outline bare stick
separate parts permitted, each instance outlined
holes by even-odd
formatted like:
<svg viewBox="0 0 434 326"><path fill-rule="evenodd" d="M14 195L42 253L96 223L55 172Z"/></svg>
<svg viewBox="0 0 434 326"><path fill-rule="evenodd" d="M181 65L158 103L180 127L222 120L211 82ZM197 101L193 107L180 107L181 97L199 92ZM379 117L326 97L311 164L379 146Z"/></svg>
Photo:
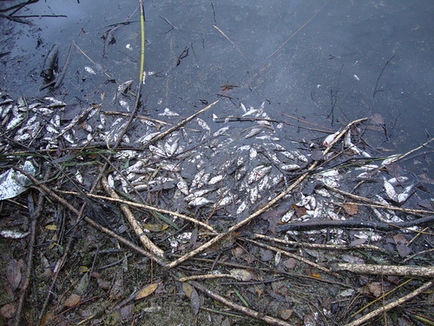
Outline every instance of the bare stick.
<svg viewBox="0 0 434 326"><path fill-rule="evenodd" d="M429 281L414 291L401 298L382 307L375 310L356 320L350 323L346 324L346 326L357 326L362 324L375 317L396 307L411 299L420 294L431 287L434 283L433 281Z"/></svg>
<svg viewBox="0 0 434 326"><path fill-rule="evenodd" d="M330 270L327 268L310 261L300 256L291 253L282 249L259 242L252 240L246 239L242 239L245 241L252 243L256 245L276 252L280 252L284 255L295 259L315 268L322 271L332 275L336 277L340 277L338 274L334 273Z"/></svg>
<svg viewBox="0 0 434 326"><path fill-rule="evenodd" d="M211 291L205 287L194 281L190 283L195 287L195 288L204 293L210 297L218 301L231 308L241 312L250 317L264 321L269 325L286 326L291 326L292 324L286 322L280 319L275 318L258 312L249 308L239 305L233 302L218 294Z"/></svg>
<svg viewBox="0 0 434 326"><path fill-rule="evenodd" d="M22 309L27 290L30 282L30 277L33 266L33 251L35 243L36 235L36 228L37 222L42 210L44 197L42 193L39 193L37 205L36 210L32 211L29 208L31 218L32 220L31 225L30 238L28 246L27 267L23 281L23 283L16 313L16 317L14 325L19 326L21 321L22 313ZM29 194L30 200L32 195ZM48 176L48 173L45 175Z"/></svg>
<svg viewBox="0 0 434 326"><path fill-rule="evenodd" d="M84 193L86 196L98 199L102 199L105 200L119 203L148 210L161 213L175 216L188 221L192 223L196 224L214 233L217 233L212 227L204 223L193 218L176 212L147 205L130 201L124 200L119 198L115 198L104 196L88 193ZM80 194L76 192L70 191L62 191L62 193L75 195L79 196Z"/></svg>
<svg viewBox="0 0 434 326"><path fill-rule="evenodd" d="M388 165L396 162L400 160L401 160L407 156L420 149L427 146L428 144L434 140L434 138L432 138L420 146L417 147L402 155L399 155L394 159L388 163Z"/></svg>
<svg viewBox="0 0 434 326"><path fill-rule="evenodd" d="M144 233L142 228L137 221L133 215L129 207L125 204L121 204L120 206L128 221L131 226L145 248L152 252L155 256L164 257L164 251L155 245ZM118 195L108 184L107 180L103 177L101 180L102 185L104 189L111 197L119 199Z"/></svg>
<svg viewBox="0 0 434 326"><path fill-rule="evenodd" d="M346 270L355 273L365 274L384 275L394 275L414 277L421 277L434 278L434 268L432 267L403 266L391 265L358 264L342 263L336 263L331 269L335 271L339 271Z"/></svg>

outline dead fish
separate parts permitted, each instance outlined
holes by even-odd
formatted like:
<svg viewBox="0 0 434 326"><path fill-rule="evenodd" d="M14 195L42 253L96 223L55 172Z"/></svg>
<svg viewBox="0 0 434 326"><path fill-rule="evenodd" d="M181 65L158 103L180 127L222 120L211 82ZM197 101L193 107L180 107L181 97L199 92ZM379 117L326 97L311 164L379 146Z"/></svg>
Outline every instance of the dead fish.
<svg viewBox="0 0 434 326"><path fill-rule="evenodd" d="M42 71L41 71L40 75L44 80L47 83L52 81L55 79L55 75L58 71L58 66L59 46L56 44L54 44L48 53L45 59Z"/></svg>
<svg viewBox="0 0 434 326"><path fill-rule="evenodd" d="M212 201L207 199L208 198L202 197L197 197L188 203L188 205L194 207L198 207L206 205L210 203L212 203Z"/></svg>
<svg viewBox="0 0 434 326"><path fill-rule="evenodd" d="M113 97L113 102L115 102L122 94L125 95L128 91L133 83L133 80L129 80L129 81L124 82L119 85L115 94L114 99Z"/></svg>
<svg viewBox="0 0 434 326"><path fill-rule="evenodd" d="M157 114L160 116L172 117L179 116L179 114L175 112L170 110L169 108L165 108L163 113Z"/></svg>
<svg viewBox="0 0 434 326"><path fill-rule="evenodd" d="M198 123L201 128L207 131L211 131L211 129L207 123L202 119L198 117L199 118L196 118L197 123Z"/></svg>
<svg viewBox="0 0 434 326"><path fill-rule="evenodd" d="M248 205L247 201L245 201L241 202L238 206L237 211L237 215L238 215L245 211L248 206Z"/></svg>
<svg viewBox="0 0 434 326"><path fill-rule="evenodd" d="M298 164L287 164L280 166L281 169L287 171L292 171L297 170L301 168Z"/></svg>
<svg viewBox="0 0 434 326"><path fill-rule="evenodd" d="M328 146L333 142L336 137L340 132L341 131L338 131L328 136L324 139L323 144L324 146Z"/></svg>
<svg viewBox="0 0 434 326"><path fill-rule="evenodd" d="M211 178L208 183L209 185L213 185L218 183L219 182L223 180L223 175L218 175L216 176Z"/></svg>
<svg viewBox="0 0 434 326"><path fill-rule="evenodd" d="M254 182L256 182L262 179L265 175L271 171L272 167L270 166L268 166L260 165L256 167L250 172L247 183L250 184Z"/></svg>
<svg viewBox="0 0 434 326"><path fill-rule="evenodd" d="M96 73L91 67L87 66L84 67L84 68L87 73L94 75L96 75Z"/></svg>
<svg viewBox="0 0 434 326"><path fill-rule="evenodd" d="M189 194L188 184L187 183L184 178L183 179L179 172L175 174L177 181L178 181L176 185L180 192L186 196Z"/></svg>
<svg viewBox="0 0 434 326"><path fill-rule="evenodd" d="M245 135L245 139L248 139L253 137L257 135L262 132L264 128L262 127L254 127L256 128L251 128L251 130Z"/></svg>
<svg viewBox="0 0 434 326"><path fill-rule="evenodd" d="M402 203L406 201L409 197L413 188L413 185L408 186L404 188L404 189L401 193L397 193L395 189L391 183L385 179L383 185L386 193L389 198L394 201L398 203Z"/></svg>
<svg viewBox="0 0 434 326"><path fill-rule="evenodd" d="M233 202L233 196L227 196L223 198L216 203L218 208L226 207L227 206Z"/></svg>
<svg viewBox="0 0 434 326"><path fill-rule="evenodd" d="M260 198L259 190L257 186L250 188L250 201L252 204L256 203L259 198Z"/></svg>

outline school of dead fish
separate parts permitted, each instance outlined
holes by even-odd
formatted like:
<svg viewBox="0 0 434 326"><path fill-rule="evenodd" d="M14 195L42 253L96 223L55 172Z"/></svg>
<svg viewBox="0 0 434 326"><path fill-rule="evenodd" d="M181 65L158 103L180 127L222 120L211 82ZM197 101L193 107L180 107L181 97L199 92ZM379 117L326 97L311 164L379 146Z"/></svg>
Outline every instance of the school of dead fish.
<svg viewBox="0 0 434 326"><path fill-rule="evenodd" d="M248 122L241 123L219 118L218 113L212 114L212 125L199 117L161 140L147 146L147 150L119 150L115 157L124 167L120 173L114 171L108 178L113 187L118 181L123 192L167 192L172 198L172 209L181 210L205 207L216 209L225 209L226 215L236 218L244 217L253 212L287 187L293 178L293 174L306 168L312 160L310 150L296 144L280 141L278 134L283 125L271 121L262 104L258 108L248 107L241 103L234 115L253 119ZM107 116L100 106L90 106L81 110L74 118L65 120L63 116L68 107L65 102L49 97L28 104L22 97L16 101L1 93L0 110L0 126L4 134L15 142L32 148L36 144L45 150L59 148L61 143L79 148L92 143L110 144L117 141L129 118ZM318 188L309 195L287 195L299 199L295 204L306 208L306 215L298 219L322 218L343 219L343 215L337 213L331 202L334 196L324 188ZM387 179L382 177L383 193L376 195L376 200L387 202L404 203L413 192L413 184L408 184L408 178L402 177ZM121 142L142 146L161 133L156 123L141 119L142 136L134 139L124 134ZM315 173L312 178L337 189L346 176L336 168ZM368 163L358 167L356 179L371 178L379 173L380 168L393 160L395 155L378 164ZM369 154L352 143L350 130L343 139L343 146L359 156L370 158ZM125 98L132 81L127 81L119 86L112 100L125 107L120 100ZM380 220L393 222L402 221L392 212L380 212L374 208L374 212ZM179 113L167 108L159 115L169 120L174 119L179 120ZM13 145L5 139L0 140L0 154L7 154ZM285 222L296 219L293 210L289 210L281 219ZM337 136L338 132L324 138L322 145L327 146ZM83 174L77 168L74 174L78 183L84 183ZM285 145L298 148L288 149Z"/></svg>

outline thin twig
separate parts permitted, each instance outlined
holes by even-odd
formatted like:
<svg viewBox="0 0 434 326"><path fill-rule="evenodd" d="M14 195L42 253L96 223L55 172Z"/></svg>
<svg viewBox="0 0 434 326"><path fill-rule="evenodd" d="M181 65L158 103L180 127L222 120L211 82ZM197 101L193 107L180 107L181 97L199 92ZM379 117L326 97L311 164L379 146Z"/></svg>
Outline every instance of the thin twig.
<svg viewBox="0 0 434 326"><path fill-rule="evenodd" d="M402 297L397 300L390 303L367 314L360 318L350 323L346 324L346 326L357 326L362 324L377 316L394 308L422 293L434 285L434 281L429 281L418 288L414 291Z"/></svg>
<svg viewBox="0 0 434 326"><path fill-rule="evenodd" d="M240 239L242 240L256 245L276 252L280 252L284 255L293 258L310 266L339 278L340 276L327 268L310 261L302 257L289 252L283 249L268 245L254 240L246 239Z"/></svg>
<svg viewBox="0 0 434 326"><path fill-rule="evenodd" d="M22 313L22 309L28 287L30 283L30 276L32 271L33 265L33 254L36 236L36 227L38 219L41 214L43 206L44 197L42 193L39 193L37 205L35 210L30 209L30 204L29 208L31 220L30 234L30 238L28 246L27 265L26 271L24 276L20 295L16 312L16 316L14 325L19 326L21 321ZM29 201L32 200L32 194L29 194ZM46 172L46 179L50 172Z"/></svg>
<svg viewBox="0 0 434 326"><path fill-rule="evenodd" d="M231 308L241 312L250 317L264 321L269 325L286 326L291 326L292 324L286 322L280 319L275 318L258 312L254 310L237 304L218 294L213 292L205 287L194 281L190 283L195 287L195 288L204 293L210 297L218 301Z"/></svg>

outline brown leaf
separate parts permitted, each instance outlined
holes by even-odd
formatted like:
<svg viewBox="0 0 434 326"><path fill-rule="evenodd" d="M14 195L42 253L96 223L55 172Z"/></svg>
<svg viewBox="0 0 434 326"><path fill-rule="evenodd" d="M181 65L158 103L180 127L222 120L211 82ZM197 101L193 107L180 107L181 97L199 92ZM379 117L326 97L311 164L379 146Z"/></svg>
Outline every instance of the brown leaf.
<svg viewBox="0 0 434 326"><path fill-rule="evenodd" d="M135 300L138 300L146 297L153 293L157 288L159 284L160 283L153 283L146 286L136 295Z"/></svg>
<svg viewBox="0 0 434 326"><path fill-rule="evenodd" d="M376 297L378 297L382 295L383 291L382 292L382 287L380 282L372 282L367 285L370 292Z"/></svg>
<svg viewBox="0 0 434 326"><path fill-rule="evenodd" d="M290 258L286 260L283 263L283 264L287 269L291 269L295 268L296 264L296 260L294 258Z"/></svg>
<svg viewBox="0 0 434 326"><path fill-rule="evenodd" d="M81 296L73 293L68 297L64 303L64 306L69 308L77 306L77 305L80 301L81 300Z"/></svg>
<svg viewBox="0 0 434 326"><path fill-rule="evenodd" d="M185 283L182 283L183 290L184 292L187 296L189 299L191 296L192 291L193 293L194 288L191 284L187 283L183 282Z"/></svg>
<svg viewBox="0 0 434 326"><path fill-rule="evenodd" d="M400 245L406 245L408 244L408 240L406 238L403 234L398 234L393 237L395 244Z"/></svg>
<svg viewBox="0 0 434 326"><path fill-rule="evenodd" d="M9 283L12 288L12 290L16 290L19 286L22 278L21 270L19 265L17 261L13 258L9 263L7 267L7 278Z"/></svg>
<svg viewBox="0 0 434 326"><path fill-rule="evenodd" d="M405 257L408 256L411 252L412 251L408 246L399 244L397 246L397 250L399 254L401 257Z"/></svg>
<svg viewBox="0 0 434 326"><path fill-rule="evenodd" d="M199 309L201 305L200 298L196 290L196 289L193 288L193 291L191 292L190 299L190 304L194 315L197 315L199 311Z"/></svg>
<svg viewBox="0 0 434 326"><path fill-rule="evenodd" d="M280 315L283 320L287 320L289 319L293 312L293 310L291 309L283 309L282 311L281 309Z"/></svg>
<svg viewBox="0 0 434 326"><path fill-rule="evenodd" d="M348 204L344 204L344 208L345 212L349 215L354 215L358 213L358 206L354 204L346 203Z"/></svg>
<svg viewBox="0 0 434 326"><path fill-rule="evenodd" d="M143 227L148 230L152 232L160 232L165 230L170 226L167 224L143 224Z"/></svg>
<svg viewBox="0 0 434 326"><path fill-rule="evenodd" d="M252 274L248 271L243 269L234 269L230 271L230 273L236 280L241 281L249 281L253 278Z"/></svg>
<svg viewBox="0 0 434 326"><path fill-rule="evenodd" d="M193 286L188 283L183 282L185 283L182 284L184 293L185 293L190 300L190 304L195 315L198 313L201 304L200 302L200 298L196 290Z"/></svg>
<svg viewBox="0 0 434 326"><path fill-rule="evenodd" d="M292 207L295 211L297 217L299 218L307 214L307 211L305 207L301 206L301 207L296 205L292 205Z"/></svg>
<svg viewBox="0 0 434 326"><path fill-rule="evenodd" d="M11 303L5 305L0 308L0 315L7 319L11 319L15 315L16 311L16 307L15 304Z"/></svg>

